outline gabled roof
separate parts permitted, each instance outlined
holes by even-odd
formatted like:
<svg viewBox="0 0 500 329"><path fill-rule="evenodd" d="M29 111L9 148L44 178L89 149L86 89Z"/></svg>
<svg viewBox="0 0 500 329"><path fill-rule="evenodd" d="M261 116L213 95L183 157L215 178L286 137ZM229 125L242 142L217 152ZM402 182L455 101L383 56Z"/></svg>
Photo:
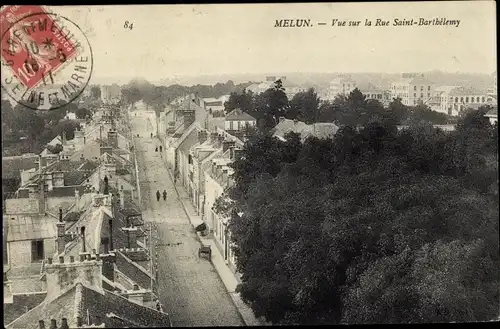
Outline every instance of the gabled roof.
<svg viewBox="0 0 500 329"><path fill-rule="evenodd" d="M39 320L44 320L46 327L50 326L50 319L58 319L67 318L68 324L70 328L76 327L76 323L77 307L74 305L79 305L79 310L83 310L84 323L87 324L87 313L90 320L90 324L98 325L105 324L105 327L113 327L126 323L128 328L132 324L136 327L170 327L171 323L168 314L160 312L133 302L117 294L106 290L98 291L94 288L81 283L78 283L54 300L50 301L46 300L39 305L5 327L12 329L39 329Z"/></svg>
<svg viewBox="0 0 500 329"><path fill-rule="evenodd" d="M247 113L238 108L232 111L225 116L225 120L228 121L255 121L256 119Z"/></svg>

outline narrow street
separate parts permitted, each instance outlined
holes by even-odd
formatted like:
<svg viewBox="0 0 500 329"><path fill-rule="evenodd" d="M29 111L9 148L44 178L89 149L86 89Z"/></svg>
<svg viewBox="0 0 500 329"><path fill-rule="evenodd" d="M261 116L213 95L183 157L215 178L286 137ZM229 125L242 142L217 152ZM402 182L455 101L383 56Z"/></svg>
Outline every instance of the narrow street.
<svg viewBox="0 0 500 329"><path fill-rule="evenodd" d="M155 152L155 147L159 145L157 138L150 139L150 133L155 131L146 118L132 115L130 117L134 136L141 135L135 138L142 201L143 217L147 225L150 221L157 230L153 234L158 253L158 280L159 284L158 293L164 311L170 314L173 326L244 326L240 315L227 292L215 269L208 259L198 257L199 244L196 233L189 220L175 191L165 165L159 153ZM158 203L156 199L156 190L167 191L168 196L165 202L162 197Z"/></svg>

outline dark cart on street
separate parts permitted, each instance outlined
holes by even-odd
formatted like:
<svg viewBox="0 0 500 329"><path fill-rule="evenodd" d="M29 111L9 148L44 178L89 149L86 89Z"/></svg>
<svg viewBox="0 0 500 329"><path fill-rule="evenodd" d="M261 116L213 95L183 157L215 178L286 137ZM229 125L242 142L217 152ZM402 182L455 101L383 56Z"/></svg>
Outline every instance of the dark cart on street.
<svg viewBox="0 0 500 329"><path fill-rule="evenodd" d="M202 245L199 249L198 254L198 255L201 259L202 254L206 255L211 260L212 251L211 250L211 246Z"/></svg>

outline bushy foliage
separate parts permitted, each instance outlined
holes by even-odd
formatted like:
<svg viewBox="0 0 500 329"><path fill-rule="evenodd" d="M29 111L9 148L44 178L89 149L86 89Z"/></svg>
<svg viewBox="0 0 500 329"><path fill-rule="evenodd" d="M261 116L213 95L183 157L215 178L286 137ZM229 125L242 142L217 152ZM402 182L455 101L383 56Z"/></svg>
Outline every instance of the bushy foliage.
<svg viewBox="0 0 500 329"><path fill-rule="evenodd" d="M307 139L303 144L297 135L288 134L284 143L266 134L255 134L246 141L241 157L233 163L235 184L228 192L233 201L224 203L224 213L231 217L229 229L242 282L238 288L243 300L251 306L255 314L277 324L326 324L436 322L491 320L498 315L499 286L498 223L498 171L496 142L492 139L498 134L480 114L470 112L460 119L457 131L446 133L424 122L412 122L409 128L398 132L389 121L369 122L359 131L349 126L342 127L333 140ZM402 118L401 106L394 102L388 118ZM359 97L348 101L354 107L366 103Z"/></svg>

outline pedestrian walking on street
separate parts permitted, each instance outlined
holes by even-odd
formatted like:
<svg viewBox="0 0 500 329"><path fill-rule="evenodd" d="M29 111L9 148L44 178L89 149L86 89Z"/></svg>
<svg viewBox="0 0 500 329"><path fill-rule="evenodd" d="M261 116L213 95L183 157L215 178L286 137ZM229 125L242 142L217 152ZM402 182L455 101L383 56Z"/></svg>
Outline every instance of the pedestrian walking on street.
<svg viewBox="0 0 500 329"><path fill-rule="evenodd" d="M166 202L167 197L167 193L165 189L163 192L163 198Z"/></svg>
<svg viewBox="0 0 500 329"><path fill-rule="evenodd" d="M159 201L161 196L159 191L158 189L156 193L157 199L157 201Z"/></svg>

